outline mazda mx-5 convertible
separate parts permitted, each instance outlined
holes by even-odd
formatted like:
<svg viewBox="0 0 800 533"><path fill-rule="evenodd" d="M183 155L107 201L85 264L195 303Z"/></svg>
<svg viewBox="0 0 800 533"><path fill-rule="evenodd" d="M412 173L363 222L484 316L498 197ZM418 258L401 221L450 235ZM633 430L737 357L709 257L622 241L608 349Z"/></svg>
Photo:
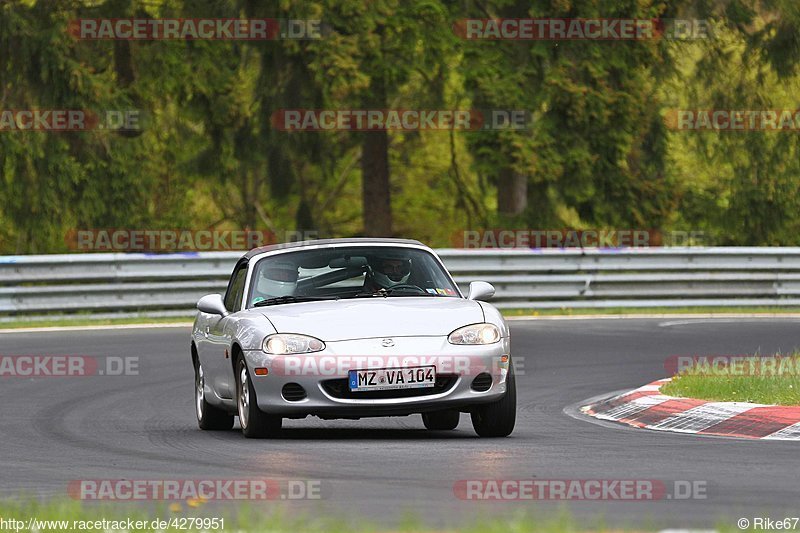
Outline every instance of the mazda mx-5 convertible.
<svg viewBox="0 0 800 533"><path fill-rule="evenodd" d="M233 270L225 296L208 294L196 304L199 310L192 332L191 352L195 373L196 413L200 428L207 430L231 430L236 415L246 437L270 437L280 430L283 418L304 418L310 414L327 419L419 415L429 430L455 430L462 412L470 414L475 433L484 437L505 437L513 431L516 415L516 393L508 327L496 308L484 302L495 294L491 284L474 280L465 298L433 250L416 241L395 239L335 239L300 242L254 249L240 259Z"/></svg>

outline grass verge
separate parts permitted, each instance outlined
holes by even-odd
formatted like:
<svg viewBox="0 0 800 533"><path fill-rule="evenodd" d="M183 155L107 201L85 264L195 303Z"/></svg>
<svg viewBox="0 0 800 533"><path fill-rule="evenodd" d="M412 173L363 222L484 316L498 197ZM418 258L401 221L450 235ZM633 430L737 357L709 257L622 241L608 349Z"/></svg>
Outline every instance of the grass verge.
<svg viewBox="0 0 800 533"><path fill-rule="evenodd" d="M677 314L765 314L776 315L796 313L800 313L800 307L686 307L676 308L668 307L646 308L631 308L620 307L603 309L589 308L527 309L501 309L503 315L509 317L529 316L533 317L564 316L598 316L644 314L652 315ZM73 317L55 317L51 319L38 317L34 319L27 319L21 316L18 320L0 321L0 329L38 328L49 327L85 327L111 325L182 323L190 324L193 320L192 316L182 317L137 317L105 318L99 319L86 316L77 315Z"/></svg>
<svg viewBox="0 0 800 533"><path fill-rule="evenodd" d="M201 509L189 507L185 509L182 504L160 505L152 509L133 504L83 504L77 501L65 500L42 502L27 499L23 501L9 500L0 502L0 530L21 532L34 531L41 533L71 531L127 531L131 533L171 531L194 531L238 533L282 532L359 533L387 531L386 527L361 518L341 518L319 512L299 515L284 509L266 511L247 503L237 504L235 508L228 507L226 511L215 511L209 508ZM581 531L567 512L562 511L545 520L534 519L530 514L513 514L504 518L481 519L459 529L427 527L411 514L404 515L396 525L388 530L399 532L422 532L459 531L479 533L536 532L574 532ZM593 531L606 530L601 526Z"/></svg>
<svg viewBox="0 0 800 533"><path fill-rule="evenodd" d="M761 356L743 357L739 360L734 360L727 364L714 364L713 361L704 360L682 371L669 383L661 387L661 392L669 396L688 397L714 401L733 401L796 406L800 406L800 355L796 353L789 356Z"/></svg>
<svg viewBox="0 0 800 533"><path fill-rule="evenodd" d="M193 321L193 317L138 317L116 318L97 319L76 317L77 318L62 318L27 320L23 319L7 322L0 322L0 329L40 328L47 327L84 327L114 325L157 324L167 324L178 323L190 325Z"/></svg>
<svg viewBox="0 0 800 533"><path fill-rule="evenodd" d="M559 316L582 315L601 315L660 314L785 314L800 313L800 307L774 307L765 306L761 307L649 307L645 308L637 307L591 308L526 309L520 309L514 308L501 310L502 314L509 317L520 316Z"/></svg>
<svg viewBox="0 0 800 533"><path fill-rule="evenodd" d="M609 527L601 517L589 525L579 525L571 513L563 507L553 511L542 517L531 511L496 513L482 516L461 526L429 527L411 514L405 515L398 524L388 528L365 519L348 514L346 519L319 512L303 515L284 509L267 511L247 503L222 511L176 503L149 508L135 504L87 504L72 500L48 500L24 499L20 500L0 500L0 530L18 532L37 531L41 533L72 531L108 531L136 533L170 531L197 531L234 533L287 532L375 533L384 531L407 532L523 533L532 532L542 533L603 532L634 532L657 531L662 528L651 525L631 527ZM734 519L720 521L716 530L723 533L738 531ZM140 523L129 530L127 520ZM155 525L154 520L167 521L166 528L163 523ZM216 527L210 521L217 518Z"/></svg>

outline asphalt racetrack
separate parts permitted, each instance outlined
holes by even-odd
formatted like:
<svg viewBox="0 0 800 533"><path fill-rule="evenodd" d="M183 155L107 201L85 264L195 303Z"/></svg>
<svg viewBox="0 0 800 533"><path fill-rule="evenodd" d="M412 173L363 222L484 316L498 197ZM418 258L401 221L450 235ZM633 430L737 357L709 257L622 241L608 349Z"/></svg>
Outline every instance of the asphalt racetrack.
<svg viewBox="0 0 800 533"><path fill-rule="evenodd" d="M515 433L506 439L478 439L466 414L455 432L426 432L419 416L348 421L286 420L282 437L274 440L247 440L236 430L228 432L202 432L196 426L193 402L193 374L189 354L189 327L0 334L0 355L75 354L102 357L138 357L139 375L75 377L0 377L0 443L0 491L5 498L22 494L66 498L69 482L82 479L186 479L251 478L320 480L325 498L317 501L267 502L292 512L366 518L375 523L391 525L410 513L431 528L468 524L474 517L528 511L550 516L565 507L580 521L590 525L601 517L605 524L672 528L711 527L722 522L734 525L739 517L767 516L776 519L800 515L800 449L797 443L738 440L652 432L599 424L569 409L587 398L639 386L665 376L664 360L672 355L788 352L800 345L800 319L621 319L512 321L512 351L518 366L518 418ZM614 502L610 501L464 501L454 495L454 482L468 479L613 479L701 481L707 488L706 499ZM232 503L211 503L206 510L213 516L213 505L236 506Z"/></svg>

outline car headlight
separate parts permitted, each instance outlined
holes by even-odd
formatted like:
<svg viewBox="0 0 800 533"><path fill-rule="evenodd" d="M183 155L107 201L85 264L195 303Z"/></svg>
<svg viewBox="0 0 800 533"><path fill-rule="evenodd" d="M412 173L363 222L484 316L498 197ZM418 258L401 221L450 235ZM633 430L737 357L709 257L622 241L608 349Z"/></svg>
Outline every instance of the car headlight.
<svg viewBox="0 0 800 533"><path fill-rule="evenodd" d="M463 327L455 330L448 337L448 341L453 344L460 345L479 345L492 344L498 342L501 338L501 334L499 328L493 324L485 323L480 323Z"/></svg>
<svg viewBox="0 0 800 533"><path fill-rule="evenodd" d="M316 338L308 336L295 334L272 334L265 338L263 344L263 351L269 354L278 355L308 353L317 352L325 349L324 342Z"/></svg>

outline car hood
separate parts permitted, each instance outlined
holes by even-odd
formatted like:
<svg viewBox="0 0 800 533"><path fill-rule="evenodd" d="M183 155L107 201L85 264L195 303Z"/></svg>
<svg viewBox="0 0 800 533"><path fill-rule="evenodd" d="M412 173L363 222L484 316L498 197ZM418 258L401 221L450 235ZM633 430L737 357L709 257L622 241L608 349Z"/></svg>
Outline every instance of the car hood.
<svg viewBox="0 0 800 533"><path fill-rule="evenodd" d="M376 297L367 299L350 299L286 304L259 309L272 323L279 333L297 333L310 335L325 341L334 341L376 337L421 336L445 336L459 327L484 321L483 310L477 302L460 298L446 297Z"/></svg>

